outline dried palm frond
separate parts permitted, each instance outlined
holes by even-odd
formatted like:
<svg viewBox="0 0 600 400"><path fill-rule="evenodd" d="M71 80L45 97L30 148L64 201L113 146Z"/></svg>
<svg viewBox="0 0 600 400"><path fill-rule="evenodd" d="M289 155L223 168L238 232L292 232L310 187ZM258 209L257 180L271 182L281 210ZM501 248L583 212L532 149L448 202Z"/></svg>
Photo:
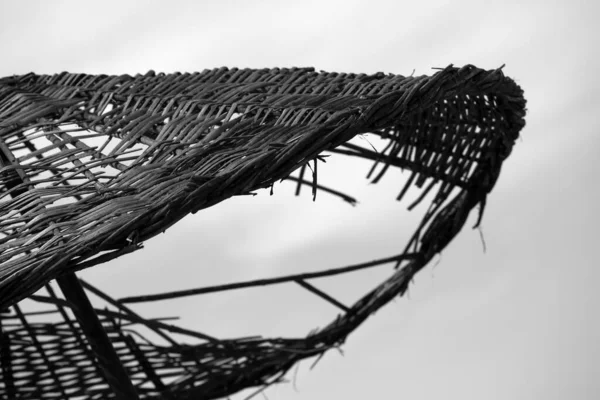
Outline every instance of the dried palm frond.
<svg viewBox="0 0 600 400"><path fill-rule="evenodd" d="M370 315L394 297L404 294L412 277L458 234L473 207L481 206L480 214L524 123L525 103L522 90L499 69L487 71L468 65L459 69L450 65L431 76L370 75L315 72L312 68L274 69L214 69L192 74L98 75L72 74L12 76L0 79L0 308L9 310L0 315L1 394L13 398L72 398L219 398L252 386L264 386L279 380L288 369L302 359L323 354L328 349L337 346ZM302 339L252 339L221 340L139 316L123 304L182 295L178 292L117 301L87 283L82 285L73 273L139 249L142 242L163 231L185 216L232 197L268 187L299 169L298 185L306 184L352 201L351 197L317 184L317 160L323 150L373 160L374 183L392 166L413 171L398 199L411 187L423 188L419 202L435 187L435 196L411 240L400 255L339 270L203 288L182 294L203 293L293 281L344 310L334 322ZM347 272L392 262L397 266L392 276L353 305L346 306L307 282L317 276ZM24 299L51 304L60 321L31 322L36 314L22 312L18 303ZM349 142L355 135L369 132L388 141L382 153ZM162 346L144 339L136 326L149 328L167 341ZM114 311L92 308L85 290L101 297ZM194 346L182 345L169 335L174 332L188 334L200 341ZM312 183L304 179L305 165L314 160ZM65 298L59 297L48 283L56 278ZM33 293L46 287L47 295Z"/></svg>

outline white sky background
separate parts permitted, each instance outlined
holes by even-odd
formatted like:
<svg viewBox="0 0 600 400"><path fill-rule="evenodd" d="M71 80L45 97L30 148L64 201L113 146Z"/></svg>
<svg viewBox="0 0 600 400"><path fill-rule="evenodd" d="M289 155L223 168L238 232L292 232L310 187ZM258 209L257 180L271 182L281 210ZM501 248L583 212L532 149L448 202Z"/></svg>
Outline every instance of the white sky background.
<svg viewBox="0 0 600 400"><path fill-rule="evenodd" d="M599 121L599 32L596 26L600 8L595 1L520 1L516 2L442 1L286 1L4 2L0 3L0 75L70 72L118 74L154 71L195 71L217 67L268 67L313 66L319 70L364 73L433 74L431 67L471 64L490 70L506 63L504 72L523 87L528 104L527 124L490 197L482 227L488 251L484 255L479 232L466 227L439 258L438 265L424 269L410 288L410 297L393 301L352 334L344 347L344 356L332 350L309 372L310 360L301 363L295 384L274 386L265 393L272 400L397 398L418 399L600 399L600 330L597 258ZM394 202L406 176L393 172L375 186L364 179L370 163L333 161L318 168L323 184L331 183L357 197L361 204L354 208L321 192L314 204L308 190L296 199L292 184L275 185L275 196L238 197L184 219L166 233L145 243L145 249L80 275L115 297L187 288L341 266L400 253L416 225L418 215L405 211L409 201ZM134 307L146 316L181 315L180 325L221 337L253 335L299 337L335 318L338 310L302 289L291 284L265 289L186 298ZM353 276L312 282L348 304L392 273L392 267L386 266Z"/></svg>

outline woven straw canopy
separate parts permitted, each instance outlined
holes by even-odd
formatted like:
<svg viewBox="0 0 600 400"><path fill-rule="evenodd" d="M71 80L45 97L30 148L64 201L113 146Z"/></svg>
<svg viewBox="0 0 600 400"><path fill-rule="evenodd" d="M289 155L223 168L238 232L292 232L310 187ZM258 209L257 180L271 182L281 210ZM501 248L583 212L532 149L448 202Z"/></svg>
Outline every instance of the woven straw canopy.
<svg viewBox="0 0 600 400"><path fill-rule="evenodd" d="M486 199L524 124L525 106L522 89L498 69L486 71L470 65L441 69L431 76L370 75L316 72L313 68L271 69L215 69L192 74L98 75L72 74L12 76L0 79L0 327L1 398L13 399L78 398L217 399L251 386L263 387L280 380L294 363L340 345L353 330L388 301L405 292L412 277L457 235L472 209L480 205L480 219ZM236 195L244 195L286 179L353 201L349 196L317 184L317 162L324 151L373 160L374 183L392 166L412 171L397 199L401 199L409 187L422 188L418 203L430 192L435 194L421 223L404 250L397 256L329 271L230 284L192 291L202 293L292 281L340 308L342 313L331 324L300 339L243 338L222 340L135 314L125 303L172 297L176 294L116 300L75 276L74 272L140 249L142 242L162 232L189 213L196 212ZM311 285L310 279L386 264L395 264L392 276L349 307ZM348 142L361 133L373 133L389 143L382 152ZM45 311L25 312L19 304L24 299L44 305ZM192 336L197 344L182 344L172 334ZM107 307L92 307L88 294L101 298ZM141 334L146 328L158 339L150 341ZM313 179L304 179L309 164ZM50 281L55 280L61 290L57 293Z"/></svg>

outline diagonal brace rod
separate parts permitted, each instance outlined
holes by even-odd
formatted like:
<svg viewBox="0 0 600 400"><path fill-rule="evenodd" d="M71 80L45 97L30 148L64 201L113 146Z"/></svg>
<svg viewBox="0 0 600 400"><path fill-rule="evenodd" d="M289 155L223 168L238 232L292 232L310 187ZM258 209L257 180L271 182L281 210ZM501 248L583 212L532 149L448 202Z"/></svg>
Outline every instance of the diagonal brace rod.
<svg viewBox="0 0 600 400"><path fill-rule="evenodd" d="M304 288L320 297L341 309L346 312L350 311L350 308L346 306L337 300L326 293L318 289L314 286L301 279L294 281Z"/></svg>

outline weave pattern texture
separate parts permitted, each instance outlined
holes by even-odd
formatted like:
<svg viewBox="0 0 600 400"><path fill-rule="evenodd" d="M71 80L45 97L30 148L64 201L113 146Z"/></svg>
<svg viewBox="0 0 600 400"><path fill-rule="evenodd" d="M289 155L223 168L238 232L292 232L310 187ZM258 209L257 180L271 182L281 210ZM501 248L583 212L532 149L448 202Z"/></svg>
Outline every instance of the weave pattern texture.
<svg viewBox="0 0 600 400"><path fill-rule="evenodd" d="M0 312L0 355L1 369L0 397L29 399L62 398L109 398L113 396L88 342L69 310L75 306L55 293L49 282L64 274L87 268L140 249L144 241L162 232L188 214L205 209L233 196L248 194L287 178L353 202L351 197L317 184L317 165L323 151L372 160L371 179L376 183L391 166L412 172L397 196L400 201L411 186L422 190L412 207L430 193L435 194L420 225L403 251L396 256L328 273L340 273L387 263L395 263L393 275L349 307L337 304L344 311L332 323L302 339L245 338L222 340L137 315L124 303L149 299L114 299L85 282L86 291L99 297L113 309L95 309L141 399L220 398L252 386L265 386L278 381L297 362L343 344L346 337L380 307L407 290L410 279L456 236L475 207L480 206L480 220L488 196L525 123L525 102L522 89L499 69L485 70L469 65L459 68L450 65L429 76L373 75L317 72L311 68L273 69L216 69L190 74L98 75L72 74L12 76L0 79ZM314 292L308 275L227 285L196 291L202 293L293 281ZM363 132L377 135L389 143L382 152L348 142ZM25 299L52 307L46 314L25 313L18 304ZM143 325L164 339L160 345L130 332ZM186 346L172 337L173 332L194 337L199 344ZM313 180L304 177L310 162ZM325 293L315 293L335 304Z"/></svg>

